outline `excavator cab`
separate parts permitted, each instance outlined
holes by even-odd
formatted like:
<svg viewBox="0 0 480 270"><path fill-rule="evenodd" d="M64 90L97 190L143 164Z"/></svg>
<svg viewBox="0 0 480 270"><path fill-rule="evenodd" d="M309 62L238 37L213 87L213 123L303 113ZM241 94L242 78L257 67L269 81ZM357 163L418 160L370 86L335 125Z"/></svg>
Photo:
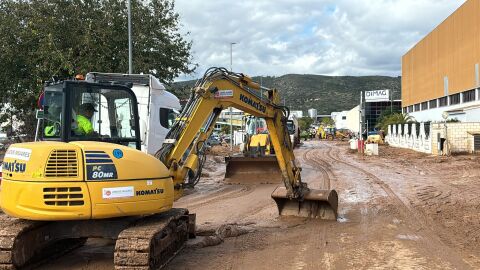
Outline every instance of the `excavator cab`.
<svg viewBox="0 0 480 270"><path fill-rule="evenodd" d="M137 103L136 97L130 88L123 85L100 84L80 81L65 81L65 82L53 84L46 86L43 95L41 107L37 114L38 123L37 128L37 140L46 141L60 141L64 142L77 141L98 141L118 144L141 150Z"/></svg>

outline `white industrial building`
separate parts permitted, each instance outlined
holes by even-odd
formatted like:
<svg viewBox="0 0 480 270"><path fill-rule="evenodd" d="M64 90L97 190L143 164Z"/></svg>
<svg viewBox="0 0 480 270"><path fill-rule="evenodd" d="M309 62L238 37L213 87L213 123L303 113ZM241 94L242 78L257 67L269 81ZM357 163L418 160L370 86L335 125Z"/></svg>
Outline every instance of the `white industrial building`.
<svg viewBox="0 0 480 270"><path fill-rule="evenodd" d="M298 118L302 118L303 116L303 111L299 110L293 110L291 111L290 112L290 117L291 119L294 115L298 120Z"/></svg>
<svg viewBox="0 0 480 270"><path fill-rule="evenodd" d="M331 115L332 119L335 121L335 125L336 129L347 129L347 115L348 111L344 111L340 112L333 112Z"/></svg>
<svg viewBox="0 0 480 270"><path fill-rule="evenodd" d="M478 97L478 90L474 101L465 101L460 97L460 103L454 105L450 105L442 107L432 105L432 108L429 107L424 110L413 111L409 113L416 121L421 122L427 122L431 121L434 122L445 121L442 117L443 113L446 112L448 113L448 119L456 119L462 122L480 122L480 101ZM431 102L438 102L435 100Z"/></svg>
<svg viewBox="0 0 480 270"><path fill-rule="evenodd" d="M315 120L317 117L317 110L312 108L313 109L309 109L308 112L309 117Z"/></svg>
<svg viewBox="0 0 480 270"><path fill-rule="evenodd" d="M360 106L357 106L352 109L348 111L336 112L332 112L331 114L331 118L335 121L335 125L336 129L347 129L355 133L358 133L360 129Z"/></svg>

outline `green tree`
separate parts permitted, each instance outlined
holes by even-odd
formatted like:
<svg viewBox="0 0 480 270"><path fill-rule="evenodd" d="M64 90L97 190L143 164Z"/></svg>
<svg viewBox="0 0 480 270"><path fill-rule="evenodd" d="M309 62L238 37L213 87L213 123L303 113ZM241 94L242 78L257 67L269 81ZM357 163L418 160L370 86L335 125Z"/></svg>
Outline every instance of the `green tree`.
<svg viewBox="0 0 480 270"><path fill-rule="evenodd" d="M308 131L308 130L313 122L313 119L309 117L303 117L298 119L298 123L301 131Z"/></svg>
<svg viewBox="0 0 480 270"><path fill-rule="evenodd" d="M1 0L0 5L0 73L0 99L4 112L0 119L3 123L15 115L26 124L25 129L19 132L31 133L35 125L33 110L44 81L55 79L59 80L71 78L76 74L84 74L91 71L127 73L128 69L127 0ZM195 68L191 58L191 42L179 33L179 16L174 10L174 0L132 0L133 56L134 73L154 74L164 82L170 82L181 73L191 73Z"/></svg>
<svg viewBox="0 0 480 270"><path fill-rule="evenodd" d="M324 117L323 119L322 117L321 123L325 126L331 126L335 125L335 121L332 118L328 117Z"/></svg>

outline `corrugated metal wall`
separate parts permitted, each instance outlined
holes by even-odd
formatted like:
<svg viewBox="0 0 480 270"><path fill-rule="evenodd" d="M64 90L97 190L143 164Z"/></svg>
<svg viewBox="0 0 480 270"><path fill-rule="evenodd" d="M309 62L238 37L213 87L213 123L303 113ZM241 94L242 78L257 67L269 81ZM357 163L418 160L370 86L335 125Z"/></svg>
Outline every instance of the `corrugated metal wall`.
<svg viewBox="0 0 480 270"><path fill-rule="evenodd" d="M404 107L445 96L448 87L448 95L460 92L477 87L475 65L480 63L480 0L469 0L407 53L402 57L402 102Z"/></svg>

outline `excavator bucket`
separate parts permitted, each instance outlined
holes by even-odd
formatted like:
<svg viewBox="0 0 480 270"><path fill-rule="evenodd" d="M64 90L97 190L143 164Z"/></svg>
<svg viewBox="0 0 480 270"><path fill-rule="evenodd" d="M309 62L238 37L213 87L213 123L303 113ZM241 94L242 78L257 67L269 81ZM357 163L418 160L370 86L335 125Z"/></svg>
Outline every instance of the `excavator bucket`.
<svg viewBox="0 0 480 270"><path fill-rule="evenodd" d="M282 180L281 172L277 160L275 156L250 157L238 156L225 157L226 165L225 180L227 183L238 184L279 184Z"/></svg>
<svg viewBox="0 0 480 270"><path fill-rule="evenodd" d="M279 211L279 215L284 216L293 216L322 219L327 220L337 220L338 200L338 196L336 190L321 190L311 189L305 194L301 200L297 199L290 199L287 193L287 189L284 187L277 187L271 195L275 201Z"/></svg>

